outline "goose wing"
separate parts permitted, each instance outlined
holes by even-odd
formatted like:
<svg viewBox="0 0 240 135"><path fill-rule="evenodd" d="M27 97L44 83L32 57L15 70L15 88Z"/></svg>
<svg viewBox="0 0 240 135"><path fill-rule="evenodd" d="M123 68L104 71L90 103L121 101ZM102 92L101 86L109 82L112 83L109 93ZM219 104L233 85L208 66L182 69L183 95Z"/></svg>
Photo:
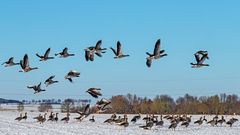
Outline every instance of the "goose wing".
<svg viewBox="0 0 240 135"><path fill-rule="evenodd" d="M94 61L94 54L90 54L90 61Z"/></svg>
<svg viewBox="0 0 240 135"><path fill-rule="evenodd" d="M89 61L90 59L90 51L86 50L85 53L85 57L86 61Z"/></svg>
<svg viewBox="0 0 240 135"><path fill-rule="evenodd" d="M200 58L198 53L195 53L194 55L197 62L198 64L200 62Z"/></svg>
<svg viewBox="0 0 240 135"><path fill-rule="evenodd" d="M13 62L14 57L10 57L12 58L9 58L8 62L10 63L14 63Z"/></svg>
<svg viewBox="0 0 240 135"><path fill-rule="evenodd" d="M29 67L29 63L28 56L29 55L25 54L23 60L23 64L25 68L28 67Z"/></svg>
<svg viewBox="0 0 240 135"><path fill-rule="evenodd" d="M117 55L121 54L122 53L121 48L121 44L119 40L117 43Z"/></svg>
<svg viewBox="0 0 240 135"><path fill-rule="evenodd" d="M47 58L49 55L51 49L49 48L48 48L45 53L44 56L44 58Z"/></svg>
<svg viewBox="0 0 240 135"><path fill-rule="evenodd" d="M117 53L115 49L111 47L110 48L117 57Z"/></svg>
<svg viewBox="0 0 240 135"><path fill-rule="evenodd" d="M154 51L154 55L157 56L159 54L160 48L160 39L158 39L155 45Z"/></svg>
<svg viewBox="0 0 240 135"><path fill-rule="evenodd" d="M101 49L102 40L99 40L96 44L95 49L97 50Z"/></svg>
<svg viewBox="0 0 240 135"><path fill-rule="evenodd" d="M63 50L63 54L67 54L68 52L68 48L66 46Z"/></svg>

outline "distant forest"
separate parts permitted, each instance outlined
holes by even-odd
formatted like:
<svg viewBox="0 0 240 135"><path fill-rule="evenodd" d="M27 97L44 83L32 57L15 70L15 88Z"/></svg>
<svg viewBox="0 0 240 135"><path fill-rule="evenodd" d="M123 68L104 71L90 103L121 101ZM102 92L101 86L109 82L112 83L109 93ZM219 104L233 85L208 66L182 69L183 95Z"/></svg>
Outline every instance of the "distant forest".
<svg viewBox="0 0 240 135"><path fill-rule="evenodd" d="M193 96L186 94L182 97L180 97L175 100L171 97L167 95L158 95L154 98L153 99L143 98L137 97L136 95L126 94L128 95L123 96L125 95L112 96L111 100L111 104L112 108L111 113L113 112L120 113L135 113L133 114L139 113L146 114L150 113L159 114L217 114L221 115L228 114L240 114L240 100L238 96L234 94L230 95L224 94L209 96L203 96L199 97Z"/></svg>

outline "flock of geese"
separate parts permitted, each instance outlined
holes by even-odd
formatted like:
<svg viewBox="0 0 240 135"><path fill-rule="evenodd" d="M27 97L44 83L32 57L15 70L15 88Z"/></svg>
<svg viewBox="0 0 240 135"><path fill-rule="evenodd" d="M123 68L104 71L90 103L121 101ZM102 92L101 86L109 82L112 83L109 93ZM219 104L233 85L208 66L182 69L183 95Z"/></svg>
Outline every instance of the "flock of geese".
<svg viewBox="0 0 240 135"><path fill-rule="evenodd" d="M128 117L125 113L122 118L121 114L118 117L116 113L115 113L111 115L111 117L102 122L105 124L114 125L125 127L127 127L131 124L137 126L142 129L149 130L150 130L154 127L162 127L164 126L169 128L167 129L171 129L174 130L179 126L188 128L189 124L200 126L204 124L208 124L212 126L223 126L223 124L228 125L226 126L232 127L234 123L238 121L238 119L233 117L226 121L223 115L221 117L217 115L208 120L207 120L205 116L201 116L198 120L194 121L192 121L192 116L182 115L164 115L166 116L161 115L147 114L143 119L140 113L132 117L131 121L128 121ZM55 122L62 121L67 124L70 120L70 113L66 113L66 117L64 117L61 119L57 118L59 113L55 113L55 114L51 111L47 119L47 113L44 113L44 115L39 114L38 116L32 118L35 119L37 123L43 124L45 122L50 121ZM83 112L77 112L79 115L79 117L72 118L78 122L81 122L91 114L90 111L90 105L88 104L85 108ZM22 112L19 117L15 118L16 122L17 121L27 120L27 114L26 112L24 116L22 116ZM92 117L88 120L91 122L95 122L95 118L93 114Z"/></svg>
<svg viewBox="0 0 240 135"><path fill-rule="evenodd" d="M14 57L9 58L6 62L2 63L5 67L9 67L13 66L20 65L21 69L19 72L29 72L33 70L37 70L39 68L37 67L31 67L30 65L29 58L27 54L25 54L22 60L21 59L19 63L14 62ZM97 41L97 42L95 46L90 46L84 49L85 53L85 60L88 61L94 61L94 56L96 55L101 58L103 54L106 53L107 48L103 48L101 47L102 43L102 40ZM167 55L164 50L161 49L161 41L162 40L158 39L155 44L153 53L146 52L147 55L146 60L146 66L150 68L152 64L152 61L155 60L165 57ZM198 51L194 54L196 62L197 63L190 63L192 66L192 68L199 68L205 66L209 66L208 64L204 64L204 60L209 59L208 54L208 53L209 52L200 50L201 51ZM115 49L111 47L110 48L114 54L114 59L120 59L125 57L129 57L131 55L125 54L123 53L122 48L120 41L117 41L117 48ZM73 83L73 78L80 77L80 72L79 72L75 70L71 70L63 77ZM45 55L41 55L38 53L36 53L36 56L41 59L38 61L46 61L54 58L53 56L49 56L50 54L51 48L48 48L44 54ZM55 54L55 56L57 56L60 58L66 58L71 57L76 55L68 52L68 48L67 47L62 50L62 51ZM41 82L37 85L27 86L27 88L32 89L34 90L34 94L39 93L45 91L45 89L41 89ZM98 88L90 88L90 89L85 92L87 92L91 95L96 98L101 95ZM58 83L58 81L52 80L56 77L53 75L46 79L44 83L46 87L53 84Z"/></svg>

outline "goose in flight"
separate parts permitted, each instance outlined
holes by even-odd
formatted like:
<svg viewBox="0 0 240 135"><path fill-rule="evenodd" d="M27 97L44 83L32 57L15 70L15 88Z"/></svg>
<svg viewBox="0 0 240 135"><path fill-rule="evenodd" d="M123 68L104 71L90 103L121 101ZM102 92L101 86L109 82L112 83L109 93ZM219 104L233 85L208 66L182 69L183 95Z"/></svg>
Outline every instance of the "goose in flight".
<svg viewBox="0 0 240 135"><path fill-rule="evenodd" d="M106 48L101 48L102 40L99 40L96 44L94 50L95 48L95 54L100 57L102 57L102 53L105 53Z"/></svg>
<svg viewBox="0 0 240 135"><path fill-rule="evenodd" d="M94 55L95 47L91 47L93 46L89 47L83 50L85 50L85 57L86 61L90 61L88 60L93 61L94 61Z"/></svg>
<svg viewBox="0 0 240 135"><path fill-rule="evenodd" d="M90 94L92 97L97 98L99 97L97 96L102 96L102 94L100 92L101 89L99 88L89 88L86 92Z"/></svg>
<svg viewBox="0 0 240 135"><path fill-rule="evenodd" d="M165 56L167 56L167 54L163 53L166 51L164 50L160 50L160 47L161 41L162 40L158 39L155 45L154 51L153 54L152 54L148 52L146 54L148 55L146 59L147 59L146 63L147 67L151 67L151 64L153 59L157 59L161 58Z"/></svg>
<svg viewBox="0 0 240 135"><path fill-rule="evenodd" d="M99 101L97 101L96 106L98 109L98 111L96 112L100 113L108 111L109 109L113 109L109 106L111 103L112 102L106 99L103 98Z"/></svg>
<svg viewBox="0 0 240 135"><path fill-rule="evenodd" d="M110 47L110 48L113 52L115 55L114 59L120 59L121 58L131 56L129 55L124 55L122 52L121 44L120 41L117 41L117 50L113 49L115 48Z"/></svg>
<svg viewBox="0 0 240 135"><path fill-rule="evenodd" d="M11 57L10 59L9 57L9 60L1 64L4 65L6 67L14 66L15 65L19 65L21 63L15 63L13 62L14 58L15 57Z"/></svg>
<svg viewBox="0 0 240 135"><path fill-rule="evenodd" d="M54 59L54 57L49 57L50 49L51 48L48 48L43 56L42 56L37 53L36 52L36 56L40 58L40 61L45 61L50 59Z"/></svg>
<svg viewBox="0 0 240 135"><path fill-rule="evenodd" d="M206 51L199 50L201 51L196 52L194 55L197 63L190 63L192 66L192 68L199 68L205 66L209 66L209 64L203 64L203 62L207 59L209 59L208 54L208 52Z"/></svg>
<svg viewBox="0 0 240 135"><path fill-rule="evenodd" d="M58 83L58 81L54 81L53 78L55 78L54 74L53 76L50 76L47 80L46 79L44 83L46 86L47 88L50 84L51 85L55 83Z"/></svg>
<svg viewBox="0 0 240 135"><path fill-rule="evenodd" d="M72 83L73 82L72 78L75 77L79 77L80 76L80 72L74 71L76 70L72 70L68 72L68 74L63 78L67 79Z"/></svg>
<svg viewBox="0 0 240 135"><path fill-rule="evenodd" d="M29 89L33 89L35 91L34 94L39 93L43 91L47 91L45 89L41 89L41 81L38 85L28 86L26 87Z"/></svg>
<svg viewBox="0 0 240 135"><path fill-rule="evenodd" d="M65 47L62 52L60 52L54 55L56 56L60 55L60 58L66 58L70 56L74 56L76 54L70 54L68 53L68 49L69 48Z"/></svg>
<svg viewBox="0 0 240 135"><path fill-rule="evenodd" d="M90 104L87 104L85 107L83 112L79 111L76 113L80 114L80 116L75 118L76 119L80 121L82 121L82 120L90 115Z"/></svg>
<svg viewBox="0 0 240 135"><path fill-rule="evenodd" d="M20 60L20 64L21 68L23 69L18 72L28 72L39 68L36 67L32 68L29 66L29 61L28 56L29 55L25 54L23 60Z"/></svg>

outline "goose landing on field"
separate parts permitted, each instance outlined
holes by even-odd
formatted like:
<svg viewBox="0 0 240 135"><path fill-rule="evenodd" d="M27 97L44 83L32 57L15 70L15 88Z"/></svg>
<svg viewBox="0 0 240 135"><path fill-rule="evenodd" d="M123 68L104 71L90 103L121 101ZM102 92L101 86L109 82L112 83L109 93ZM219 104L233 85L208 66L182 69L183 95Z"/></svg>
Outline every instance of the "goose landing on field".
<svg viewBox="0 0 240 135"><path fill-rule="evenodd" d="M15 63L13 62L14 58L15 57L11 57L10 59L9 57L9 60L1 64L4 65L6 67L14 66L15 65L19 65L21 63Z"/></svg>
<svg viewBox="0 0 240 135"><path fill-rule="evenodd" d="M80 76L80 72L74 71L76 70L73 70L69 71L69 73L63 78L67 79L72 83L73 82L72 78L75 77L79 77Z"/></svg>
<svg viewBox="0 0 240 135"><path fill-rule="evenodd" d="M39 93L43 91L47 91L43 89L41 89L41 82L37 85L31 86L27 86L27 88L32 89L35 91L34 94Z"/></svg>
<svg viewBox="0 0 240 135"><path fill-rule="evenodd" d="M76 54L69 54L68 52L68 48L67 47L63 49L63 51L56 54L54 55L57 56L59 55L61 59L62 58L66 58L70 56L74 56Z"/></svg>
<svg viewBox="0 0 240 135"><path fill-rule="evenodd" d="M40 61L45 61L50 59L54 59L54 57L49 57L50 49L51 48L48 48L43 56L41 56L37 53L36 52L36 56L40 58Z"/></svg>
<svg viewBox="0 0 240 135"><path fill-rule="evenodd" d="M122 53L121 44L119 40L117 43L117 50L113 49L115 48L110 47L110 48L113 52L115 55L114 59L120 59L121 58L131 56L129 55L125 55Z"/></svg>
<svg viewBox="0 0 240 135"><path fill-rule="evenodd" d="M20 60L20 63L22 70L18 71L21 72L28 72L33 70L38 69L37 67L31 68L29 65L28 55L26 54L25 53L23 60Z"/></svg>
<svg viewBox="0 0 240 135"><path fill-rule="evenodd" d="M155 45L154 51L153 54L148 53L150 52L145 53L149 56L145 59L147 59L146 63L147 67L151 67L151 64L153 59L157 59L161 58L165 56L167 56L167 54L164 54L165 50L160 50L160 46L161 42L160 39L158 39Z"/></svg>

